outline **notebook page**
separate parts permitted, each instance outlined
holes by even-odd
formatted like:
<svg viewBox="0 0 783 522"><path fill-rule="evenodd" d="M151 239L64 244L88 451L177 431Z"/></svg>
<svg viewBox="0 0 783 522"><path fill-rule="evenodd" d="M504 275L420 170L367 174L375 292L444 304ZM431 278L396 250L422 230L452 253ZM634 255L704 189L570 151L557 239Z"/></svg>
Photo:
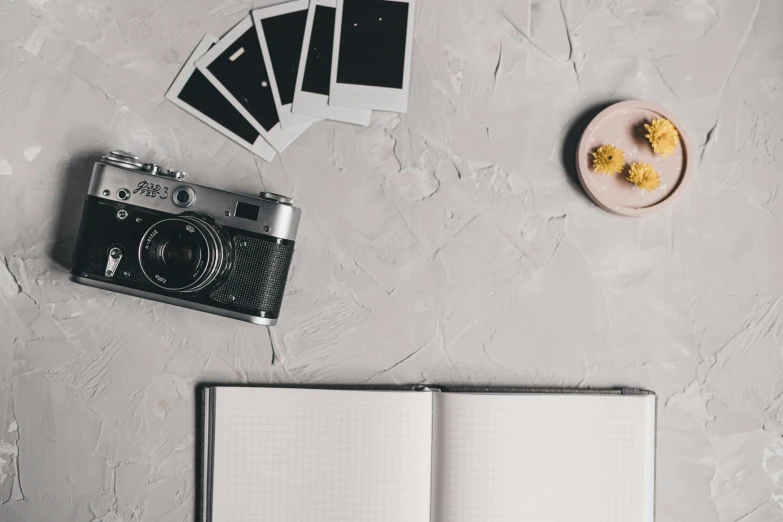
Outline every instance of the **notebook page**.
<svg viewBox="0 0 783 522"><path fill-rule="evenodd" d="M434 394L433 522L653 522L655 396L590 395L456 394Z"/></svg>
<svg viewBox="0 0 783 522"><path fill-rule="evenodd" d="M432 394L416 392L343 391L269 388L221 387L215 389L214 457L212 520L216 522L307 522L311 521L372 522L428 522L430 514L430 493Z"/></svg>

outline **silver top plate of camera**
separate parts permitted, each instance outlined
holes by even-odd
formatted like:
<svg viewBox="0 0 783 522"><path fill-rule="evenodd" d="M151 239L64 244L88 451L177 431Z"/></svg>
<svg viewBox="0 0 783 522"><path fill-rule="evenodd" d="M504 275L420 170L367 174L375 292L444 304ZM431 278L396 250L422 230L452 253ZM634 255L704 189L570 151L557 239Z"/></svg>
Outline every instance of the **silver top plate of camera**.
<svg viewBox="0 0 783 522"><path fill-rule="evenodd" d="M88 192L90 196L173 214L193 212L209 216L222 225L288 240L295 241L302 210L293 206L293 200L284 196L266 192L257 197L238 194L185 182L185 173L166 169L154 164L140 162L135 155L118 150L103 157L101 162L95 164Z"/></svg>

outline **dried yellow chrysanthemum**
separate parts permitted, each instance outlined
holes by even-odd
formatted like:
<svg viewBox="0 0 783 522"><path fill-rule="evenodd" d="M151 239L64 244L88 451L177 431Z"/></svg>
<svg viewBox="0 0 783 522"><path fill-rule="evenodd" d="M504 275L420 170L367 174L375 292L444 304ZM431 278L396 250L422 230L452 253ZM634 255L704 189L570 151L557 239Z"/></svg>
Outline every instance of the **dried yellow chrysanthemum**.
<svg viewBox="0 0 783 522"><path fill-rule="evenodd" d="M629 171L629 175L627 179L643 190L650 191L657 189L660 185L660 179L659 174L655 171L651 165L647 164L634 162L631 166Z"/></svg>
<svg viewBox="0 0 783 522"><path fill-rule="evenodd" d="M595 171L603 174L612 175L621 172L624 165L624 152L620 149L611 145L603 145L593 152L593 167Z"/></svg>
<svg viewBox="0 0 783 522"><path fill-rule="evenodd" d="M652 120L652 124L645 124L644 126L648 133L645 136L650 142L654 151L664 157L668 156L676 150L679 139L679 135L677 130L673 124L669 120L662 118L657 118Z"/></svg>

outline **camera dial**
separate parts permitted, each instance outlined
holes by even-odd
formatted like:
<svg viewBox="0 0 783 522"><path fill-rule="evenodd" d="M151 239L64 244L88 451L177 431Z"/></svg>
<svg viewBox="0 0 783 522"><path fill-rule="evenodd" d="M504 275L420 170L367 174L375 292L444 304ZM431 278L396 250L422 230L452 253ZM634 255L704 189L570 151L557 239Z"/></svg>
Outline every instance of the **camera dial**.
<svg viewBox="0 0 783 522"><path fill-rule="evenodd" d="M161 288L171 292L191 294L207 289L222 281L230 269L233 259L233 247L229 236L213 219L200 215L187 213L176 217L164 219L156 223L145 232L139 246L139 260L142 271L149 281Z"/></svg>
<svg viewBox="0 0 783 522"><path fill-rule="evenodd" d="M102 157L102 162L130 170L141 170L143 166L138 157L134 154L118 150L117 151L113 151L107 154Z"/></svg>
<svg viewBox="0 0 783 522"><path fill-rule="evenodd" d="M165 174L160 174L169 177L176 180L181 180L185 178L187 174L183 171L180 171L168 169Z"/></svg>
<svg viewBox="0 0 783 522"><path fill-rule="evenodd" d="M261 198L269 201L285 205L292 206L294 201L292 198L278 194L269 192L261 192L260 195Z"/></svg>
<svg viewBox="0 0 783 522"><path fill-rule="evenodd" d="M103 156L101 162L130 170L140 171L154 176L165 177L175 180L181 180L186 177L186 173L182 171L167 169L154 163L142 163L135 154L119 150L115 150Z"/></svg>
<svg viewBox="0 0 783 522"><path fill-rule="evenodd" d="M162 167L154 163L144 163L142 169L145 172L152 175L157 175L161 172L162 168Z"/></svg>

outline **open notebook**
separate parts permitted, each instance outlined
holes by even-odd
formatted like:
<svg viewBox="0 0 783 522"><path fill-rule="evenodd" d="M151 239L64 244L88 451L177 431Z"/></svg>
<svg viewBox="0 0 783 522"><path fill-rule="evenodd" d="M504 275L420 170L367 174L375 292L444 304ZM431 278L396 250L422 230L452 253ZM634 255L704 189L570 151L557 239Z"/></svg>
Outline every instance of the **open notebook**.
<svg viewBox="0 0 783 522"><path fill-rule="evenodd" d="M218 386L204 388L204 431L202 516L206 522L286 522L500 522L652 522L654 493L655 394L634 390L604 390L585 393L482 393L470 392L338 390Z"/></svg>

